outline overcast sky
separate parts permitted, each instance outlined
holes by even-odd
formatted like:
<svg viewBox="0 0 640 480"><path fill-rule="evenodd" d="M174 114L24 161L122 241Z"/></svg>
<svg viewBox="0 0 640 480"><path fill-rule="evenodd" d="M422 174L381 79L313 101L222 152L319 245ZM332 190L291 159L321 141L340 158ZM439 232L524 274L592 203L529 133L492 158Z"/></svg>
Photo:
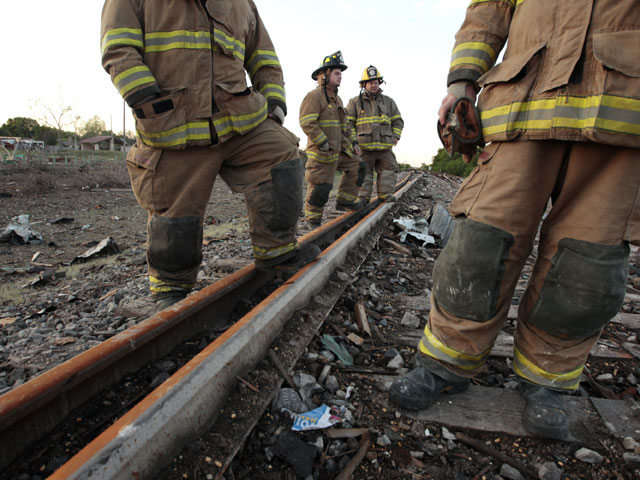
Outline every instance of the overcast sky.
<svg viewBox="0 0 640 480"><path fill-rule="evenodd" d="M364 68L373 63L387 80L382 89L396 101L405 121L403 136L395 151L399 161L417 166L430 162L440 145L436 132L437 109L445 92L446 76L455 33L463 21L467 0L254 0L273 41L284 69L289 113L284 125L301 138L301 145L306 145L306 138L298 126L298 110L304 95L316 86L309 76L325 56L340 49L347 66L339 93L345 104L359 92L358 80ZM62 104L73 107L73 114L85 121L97 114L115 131L122 131L123 102L100 63L100 17L104 0L20 0L1 2L0 15L4 21L0 33L2 72L0 79L3 94L0 103L0 126L9 118L22 116L40 119L45 114L37 106L43 104L59 111ZM133 130L133 119L126 109L126 130Z"/></svg>

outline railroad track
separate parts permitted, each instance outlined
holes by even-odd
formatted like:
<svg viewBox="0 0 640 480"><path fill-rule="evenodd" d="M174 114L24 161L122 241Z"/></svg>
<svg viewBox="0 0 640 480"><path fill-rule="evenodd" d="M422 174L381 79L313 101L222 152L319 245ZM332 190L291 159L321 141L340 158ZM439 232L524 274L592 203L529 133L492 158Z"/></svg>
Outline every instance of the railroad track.
<svg viewBox="0 0 640 480"><path fill-rule="evenodd" d="M187 441L211 425L231 386L265 356L271 343L289 318L323 288L337 267L343 264L354 248L394 205L374 202L363 210L342 215L301 238L301 243L313 243L324 249L318 259L284 281L275 278L276 274L260 272L250 265L100 344L22 385L0 397L0 471L52 432L68 416L91 399L95 399L144 366L161 358L204 332L216 339L183 364L177 372L150 393L129 399L132 408L116 412L117 420L94 438L87 438L87 444L49 478L149 478L160 466L163 459L179 450ZM415 181L407 175L400 186L396 196L401 197ZM237 313L246 309L249 298L255 304L245 315ZM104 425L97 425L95 431L103 430ZM224 463L230 462L234 451Z"/></svg>

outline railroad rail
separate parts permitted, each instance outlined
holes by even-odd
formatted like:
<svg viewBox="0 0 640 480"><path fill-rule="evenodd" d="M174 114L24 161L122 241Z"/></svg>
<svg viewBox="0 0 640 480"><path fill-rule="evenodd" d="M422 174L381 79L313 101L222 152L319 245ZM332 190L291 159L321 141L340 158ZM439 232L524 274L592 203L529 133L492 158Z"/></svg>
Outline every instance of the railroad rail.
<svg viewBox="0 0 640 480"><path fill-rule="evenodd" d="M113 386L126 375L169 353L178 345L204 331L223 332L216 339L86 446L49 478L146 478L152 476L164 458L179 450L185 442L209 426L236 377L249 370L265 356L269 346L293 312L303 307L324 285L337 267L342 264L352 248L380 221L394 204L375 202L358 212L347 213L300 238L301 243L314 243L323 249L321 255L274 290L248 313L236 321L231 318L239 303L265 288L273 281L275 273L257 271L252 264L191 295L184 300L31 380L0 397L0 469L4 468L36 442L48 434L73 410ZM399 199L416 180L407 175L398 187L396 195Z"/></svg>

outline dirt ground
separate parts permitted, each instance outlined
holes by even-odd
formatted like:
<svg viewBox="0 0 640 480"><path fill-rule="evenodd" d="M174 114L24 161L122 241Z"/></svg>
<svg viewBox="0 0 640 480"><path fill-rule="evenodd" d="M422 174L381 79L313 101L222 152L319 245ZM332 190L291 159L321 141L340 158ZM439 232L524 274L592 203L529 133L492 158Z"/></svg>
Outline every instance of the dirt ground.
<svg viewBox="0 0 640 480"><path fill-rule="evenodd" d="M147 296L145 248L146 213L138 206L130 189L125 164L99 164L90 166L0 166L0 233L17 215L28 215L32 230L42 235L42 243L23 245L0 242L0 394L138 321L137 317L123 307L130 299ZM386 394L379 385L355 373L336 373L341 386L357 384L360 392L355 401L358 424L379 433L373 448L358 469L355 478L406 479L435 478L472 479L519 478L499 475L500 461L447 438L440 425L409 420L386 403ZM539 472L540 463L551 462L563 473L539 478L576 479L632 479L640 470L623 459L623 454L633 455L633 450L625 450L620 439L603 439L599 452L606 457L602 465L583 464L573 457L579 445L479 432L463 431ZM204 262L198 279L202 286L251 261L243 197L231 193L222 181L217 181L205 222ZM417 256L406 262L396 262L388 248L377 248L359 283L338 305L332 321L340 326L354 301L371 282L386 286L380 301L390 309L384 314L397 320L407 308L395 292L401 285L393 277L408 279L402 284L404 295L418 296L430 287L430 264ZM267 413L256 427L227 478L297 478L293 467L280 457L269 459L264 452L288 422ZM590 361L592 377L613 372L614 381L607 387L617 396L640 397L637 386L640 371L637 360ZM476 384L496 387L509 380L509 365L494 360ZM87 263L76 258L110 237L119 251L103 257L95 255ZM370 367L384 367L389 360L383 356L389 345L381 340L370 346L373 353L362 356ZM457 183L434 178L429 199L450 200ZM637 333L611 324L603 339L637 341ZM345 447L331 455L335 467L357 449L355 442L343 442ZM175 465L176 478L210 478L194 474L194 468ZM316 361L304 360L297 368L315 374L323 365ZM629 289L639 286L637 258L633 258ZM640 312L640 296L625 303L624 311L631 314ZM415 350L404 347L400 352L408 365ZM421 199L409 195L403 208L407 210ZM308 351L321 353L322 347L317 341ZM301 436L307 442L318 440L311 434ZM325 468L318 478L333 478ZM429 256L437 257L439 249L429 249ZM382 333L393 333L393 321ZM396 238L391 229L385 236Z"/></svg>

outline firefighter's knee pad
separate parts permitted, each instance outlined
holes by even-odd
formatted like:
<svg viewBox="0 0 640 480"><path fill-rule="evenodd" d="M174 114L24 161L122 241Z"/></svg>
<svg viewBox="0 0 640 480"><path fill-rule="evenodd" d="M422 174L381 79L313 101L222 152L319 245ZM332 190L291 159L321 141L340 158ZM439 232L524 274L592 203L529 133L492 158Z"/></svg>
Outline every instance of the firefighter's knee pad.
<svg viewBox="0 0 640 480"><path fill-rule="evenodd" d="M484 322L494 317L497 312L497 303L505 269L505 262L514 240L513 236L504 230L463 217L457 219L453 233L434 266L433 275L434 295L439 305L452 314L473 321Z"/></svg>
<svg viewBox="0 0 640 480"><path fill-rule="evenodd" d="M303 167L301 159L292 159L277 165L271 171L273 185L272 194L272 200L275 206L273 218L268 221L269 227L277 231L289 229L295 225L302 210Z"/></svg>
<svg viewBox="0 0 640 480"><path fill-rule="evenodd" d="M575 239L565 238L559 241L558 250L552 260L552 265L545 279L538 299L528 316L528 322L550 334L561 338L572 339L584 339L597 334L604 325L617 314L623 303L628 273L629 246L626 242L618 245L597 244Z"/></svg>
<svg viewBox="0 0 640 480"><path fill-rule="evenodd" d="M356 184L359 188L363 184L366 174L367 170L367 166L365 162L361 160L359 163L358 173L357 175Z"/></svg>
<svg viewBox="0 0 640 480"><path fill-rule="evenodd" d="M149 264L155 269L171 273L179 272L195 268L199 266L202 258L201 249L203 233L202 221L200 217L187 217L171 218L153 215L149 223L147 256Z"/></svg>
<svg viewBox="0 0 640 480"><path fill-rule="evenodd" d="M310 197L309 198L309 203L316 207L323 207L328 201L331 190L333 186L331 183L325 183L313 185L313 189Z"/></svg>

